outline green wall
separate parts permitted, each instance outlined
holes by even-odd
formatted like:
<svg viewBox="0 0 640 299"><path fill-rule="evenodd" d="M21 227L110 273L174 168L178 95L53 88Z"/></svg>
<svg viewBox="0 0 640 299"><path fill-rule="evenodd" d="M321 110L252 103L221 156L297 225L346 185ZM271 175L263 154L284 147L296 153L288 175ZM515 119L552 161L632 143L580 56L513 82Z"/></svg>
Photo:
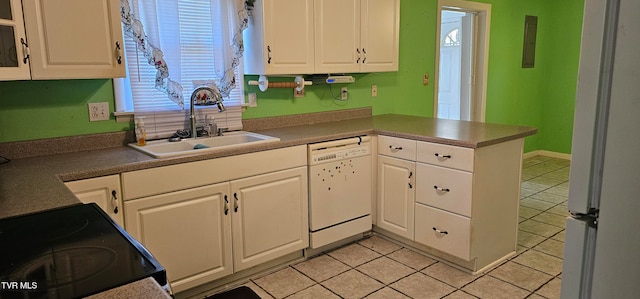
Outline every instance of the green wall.
<svg viewBox="0 0 640 299"><path fill-rule="evenodd" d="M117 131L125 130L131 127L129 123L116 123L114 116L108 121L89 122L88 103L95 102L109 102L111 112L114 106L112 79L92 79L90 80L58 80L36 81L0 81L0 142L27 140Z"/></svg>
<svg viewBox="0 0 640 299"><path fill-rule="evenodd" d="M525 125L539 128L539 134L526 138L525 151L542 150L570 153L576 78L579 50L583 0L556 1L552 0L482 0L492 4L492 13L486 122ZM352 84L336 84L333 92L337 97L340 87L345 86L349 89L349 100L345 102L333 100L328 85L307 86L305 98L294 98L291 89L272 89L262 92L255 86L246 86L247 80L255 80L256 76L246 76L245 91L257 93L258 107L248 108L242 117L253 118L372 106L374 114L394 113L425 116L433 116L433 84L423 86L422 77L425 72L434 79L435 60L436 0L402 0L401 5L400 50L399 72L355 74L356 82ZM68 80L64 81L34 81L0 82L0 142L74 135L130 129L132 125L113 122L88 122L87 102L107 101L114 106L111 80ZM520 68L525 14L539 16L535 67L527 69ZM370 92L371 84L378 85L378 96L372 99ZM292 79L273 77L272 81Z"/></svg>

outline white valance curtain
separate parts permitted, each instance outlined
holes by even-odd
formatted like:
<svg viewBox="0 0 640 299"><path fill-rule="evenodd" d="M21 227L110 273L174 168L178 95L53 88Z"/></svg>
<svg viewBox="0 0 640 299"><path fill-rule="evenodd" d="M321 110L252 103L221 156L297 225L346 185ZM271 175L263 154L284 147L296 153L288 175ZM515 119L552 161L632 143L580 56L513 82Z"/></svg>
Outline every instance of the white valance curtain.
<svg viewBox="0 0 640 299"><path fill-rule="evenodd" d="M215 82L229 110L234 110L233 106L238 106L243 103L242 81L242 72L237 70L243 53L242 30L246 29L248 17L244 0L121 0L121 12L123 27L126 36L125 45L128 75L123 87L125 96L131 96L135 115L146 115L145 123L148 131L154 127L153 122L161 123L168 118L178 127L183 128L185 97L189 97L195 87L192 82L206 80ZM157 134L146 132L151 138L162 137L174 129L170 126ZM212 117L221 118L213 107L199 110L202 114L211 111ZM170 111L176 111L176 116L171 116Z"/></svg>

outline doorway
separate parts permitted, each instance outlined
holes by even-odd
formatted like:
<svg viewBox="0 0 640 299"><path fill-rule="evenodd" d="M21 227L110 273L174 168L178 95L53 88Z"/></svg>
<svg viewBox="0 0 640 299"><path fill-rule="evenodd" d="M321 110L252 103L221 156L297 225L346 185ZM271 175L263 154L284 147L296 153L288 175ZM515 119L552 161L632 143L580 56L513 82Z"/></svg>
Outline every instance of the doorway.
<svg viewBox="0 0 640 299"><path fill-rule="evenodd" d="M441 118L484 122L485 117L486 82L487 74L490 12L490 4L456 0L439 0L438 7L436 59L436 84L434 98L434 117Z"/></svg>

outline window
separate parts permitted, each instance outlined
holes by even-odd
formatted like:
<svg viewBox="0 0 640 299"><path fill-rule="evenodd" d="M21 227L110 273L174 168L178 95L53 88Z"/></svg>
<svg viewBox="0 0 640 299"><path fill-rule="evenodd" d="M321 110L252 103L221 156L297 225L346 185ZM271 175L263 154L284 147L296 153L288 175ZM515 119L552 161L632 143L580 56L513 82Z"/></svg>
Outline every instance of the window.
<svg viewBox="0 0 640 299"><path fill-rule="evenodd" d="M158 71L155 66L149 63L149 55L141 48L132 34L125 34L125 51L127 67L127 76L120 84L116 84L117 111L133 111L137 117L144 116L148 139L167 138L178 130L188 128L189 102L191 94L195 88L194 81L213 81L222 89L221 82L226 68L230 68L229 56L231 51L226 51L236 40L229 25L219 26L228 22L228 0L165 0L147 1L130 1L131 13L144 27L144 38L148 39L149 43L161 50L168 69L169 77L165 85L170 87L170 92L156 89L156 78ZM219 113L215 106L196 107L196 115L199 122L216 122L218 126L232 129L241 129L241 106L244 102L243 77L241 59L236 55L233 59L236 87L224 97L225 112ZM173 101L177 98L184 98L184 109ZM171 81L180 85L183 89L171 89Z"/></svg>
<svg viewBox="0 0 640 299"><path fill-rule="evenodd" d="M452 30L451 30L445 37L442 43L442 46L446 47L459 46L461 45L458 34L459 34L459 30L460 29L456 28Z"/></svg>

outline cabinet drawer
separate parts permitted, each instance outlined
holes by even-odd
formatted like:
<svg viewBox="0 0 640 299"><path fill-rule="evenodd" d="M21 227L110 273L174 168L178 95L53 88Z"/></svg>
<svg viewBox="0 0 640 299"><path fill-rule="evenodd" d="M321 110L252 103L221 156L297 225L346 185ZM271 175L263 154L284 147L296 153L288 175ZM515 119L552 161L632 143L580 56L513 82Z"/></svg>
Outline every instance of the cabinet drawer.
<svg viewBox="0 0 640 299"><path fill-rule="evenodd" d="M408 160L415 161L416 159L416 141L412 140L394 137L384 136L378 136L378 153L389 156Z"/></svg>
<svg viewBox="0 0 640 299"><path fill-rule="evenodd" d="M415 204L415 241L446 253L466 260L470 260L470 218L465 217L430 207L420 204Z"/></svg>
<svg viewBox="0 0 640 299"><path fill-rule="evenodd" d="M466 148L441 144L419 141L421 142L417 142L417 161L431 164L446 167L469 171L473 171L474 159L474 150L470 148Z"/></svg>
<svg viewBox="0 0 640 299"><path fill-rule="evenodd" d="M429 164L417 163L416 168L416 201L431 206L469 217L471 216L472 188L472 173L464 171L430 165Z"/></svg>

